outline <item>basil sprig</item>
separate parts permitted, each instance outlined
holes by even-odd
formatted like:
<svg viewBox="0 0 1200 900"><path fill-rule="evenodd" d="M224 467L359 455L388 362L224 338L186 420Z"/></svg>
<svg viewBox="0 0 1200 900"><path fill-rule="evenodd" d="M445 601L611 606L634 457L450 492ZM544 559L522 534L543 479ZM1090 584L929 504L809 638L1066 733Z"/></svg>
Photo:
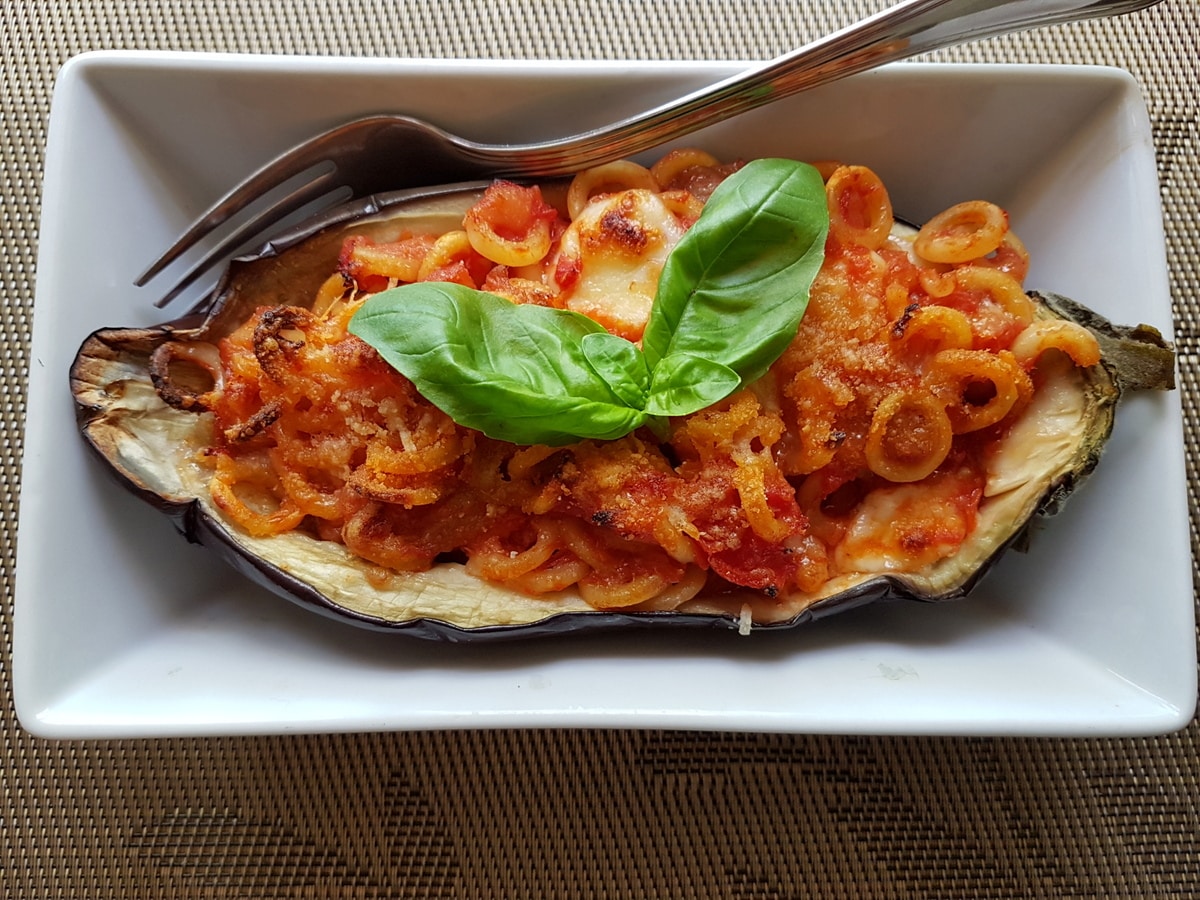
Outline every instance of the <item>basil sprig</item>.
<svg viewBox="0 0 1200 900"><path fill-rule="evenodd" d="M352 319L349 328L413 383L420 393L462 425L515 444L563 445L587 438L614 439L645 425L657 426L662 417L687 415L709 406L765 373L792 340L807 305L810 286L823 261L828 215L822 179L813 167L789 160L761 159L747 164L720 184L665 263L641 347L610 333L586 316L565 310L519 304L453 283L421 282L384 291L368 299Z"/></svg>

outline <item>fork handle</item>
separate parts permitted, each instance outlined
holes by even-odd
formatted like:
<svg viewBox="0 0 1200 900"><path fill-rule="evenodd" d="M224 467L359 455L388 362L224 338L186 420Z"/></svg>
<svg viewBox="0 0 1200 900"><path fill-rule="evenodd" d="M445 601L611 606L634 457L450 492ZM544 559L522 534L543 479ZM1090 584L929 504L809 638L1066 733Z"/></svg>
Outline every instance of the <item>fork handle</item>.
<svg viewBox="0 0 1200 900"><path fill-rule="evenodd" d="M877 66L966 42L1065 22L1124 14L1152 6L1161 0L905 0L898 4L783 56L666 104L608 126L571 137L519 147L496 147L457 139L460 149L481 163L513 175L565 175L591 165L639 153L779 99Z"/></svg>

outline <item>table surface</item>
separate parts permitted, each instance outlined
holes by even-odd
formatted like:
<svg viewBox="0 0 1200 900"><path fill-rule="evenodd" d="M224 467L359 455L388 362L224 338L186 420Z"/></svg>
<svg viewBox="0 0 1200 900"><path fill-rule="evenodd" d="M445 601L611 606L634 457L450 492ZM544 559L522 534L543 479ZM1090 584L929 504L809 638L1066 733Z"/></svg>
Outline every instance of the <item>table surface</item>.
<svg viewBox="0 0 1200 900"><path fill-rule="evenodd" d="M1200 896L1200 726L1159 738L1118 740L931 739L623 731L485 731L51 743L23 733L11 708L11 609L25 388L45 135L54 74L71 55L94 49L148 49L452 58L649 59L760 59L776 55L883 6L870 2L552 0L548 2L392 0L258 0L5 0L0 16L0 218L5 254L1 326L4 403L0 413L0 572L5 587L0 625L0 895L17 898L410 897L1091 897ZM1149 104L1158 155L1187 440L1189 498L1196 485L1197 321L1200 311L1200 118L1196 96L1200 10L1194 0L1167 0L1162 6L1117 20L1064 26L946 51L938 61L1101 63L1123 67L1137 77Z"/></svg>

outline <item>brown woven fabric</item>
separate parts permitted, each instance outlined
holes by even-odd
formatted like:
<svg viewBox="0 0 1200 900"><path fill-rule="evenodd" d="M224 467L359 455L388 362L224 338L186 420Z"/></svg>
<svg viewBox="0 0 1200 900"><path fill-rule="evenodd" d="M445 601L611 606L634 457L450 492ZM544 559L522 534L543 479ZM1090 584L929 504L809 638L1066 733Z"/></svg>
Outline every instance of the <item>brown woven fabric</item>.
<svg viewBox="0 0 1200 900"><path fill-rule="evenodd" d="M18 898L596 897L889 898L1200 896L1200 727L1157 739L1068 741L899 739L641 732L476 732L120 742L45 742L21 732L11 708L11 600L24 400L44 139L54 72L71 54L103 47L316 54L524 58L765 58L878 8L878 3L785 4L782 0L549 0L545 2L396 0L6 0L0 13L0 215L4 252L1 276L0 541L5 613L0 620L0 896ZM1149 100L1157 143L1188 435L1189 494L1196 489L1197 342L1200 337L1200 139L1196 95L1200 14L1194 0L1167 0L1164 6L1120 20L1053 29L947 52L955 60L1100 63L1126 67L1139 79Z"/></svg>

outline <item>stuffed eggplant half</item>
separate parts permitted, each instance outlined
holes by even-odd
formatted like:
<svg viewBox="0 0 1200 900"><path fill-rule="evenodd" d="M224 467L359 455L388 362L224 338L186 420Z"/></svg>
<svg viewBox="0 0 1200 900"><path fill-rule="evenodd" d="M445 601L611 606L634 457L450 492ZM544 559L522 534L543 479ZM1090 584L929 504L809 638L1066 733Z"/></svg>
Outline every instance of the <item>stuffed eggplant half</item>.
<svg viewBox="0 0 1200 900"><path fill-rule="evenodd" d="M228 267L205 312L149 329L104 329L84 341L69 376L83 436L119 480L168 515L178 529L272 591L327 615L368 627L448 640L557 634L581 629L678 624L750 630L785 627L882 598L941 600L963 596L1036 517L1055 512L1097 465L1124 390L1173 388L1174 352L1152 327L1120 328L1069 299L1023 289L1029 256L999 207L981 200L959 203L917 229L897 222L881 179L863 166L769 160L724 164L697 150L676 150L648 169L627 161L590 170L562 183L454 185L371 198L318 217Z"/></svg>

